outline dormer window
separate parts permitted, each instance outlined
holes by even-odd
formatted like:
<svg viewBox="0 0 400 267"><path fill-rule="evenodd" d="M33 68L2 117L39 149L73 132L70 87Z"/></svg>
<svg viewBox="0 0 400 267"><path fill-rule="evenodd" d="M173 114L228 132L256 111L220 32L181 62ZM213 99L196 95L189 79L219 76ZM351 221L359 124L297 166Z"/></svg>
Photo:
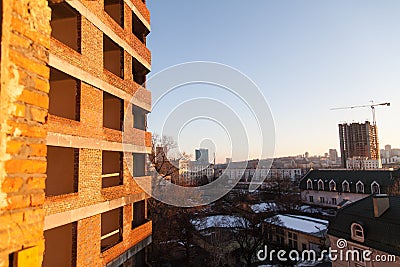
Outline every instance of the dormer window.
<svg viewBox="0 0 400 267"><path fill-rule="evenodd" d="M371 184L371 193L374 194L380 194L380 188L379 184L375 181Z"/></svg>
<svg viewBox="0 0 400 267"><path fill-rule="evenodd" d="M324 190L324 182L320 179L318 182L318 190Z"/></svg>
<svg viewBox="0 0 400 267"><path fill-rule="evenodd" d="M353 223L351 226L351 235L352 239L360 242L364 242L364 231L363 227L359 224L357 223Z"/></svg>
<svg viewBox="0 0 400 267"><path fill-rule="evenodd" d="M350 192L350 190L349 183L345 180L342 184L343 192Z"/></svg>
<svg viewBox="0 0 400 267"><path fill-rule="evenodd" d="M336 185L335 181L331 180L329 184L330 191L336 191Z"/></svg>
<svg viewBox="0 0 400 267"><path fill-rule="evenodd" d="M311 180L309 178L307 181L307 190L312 190L313 188L313 184Z"/></svg>
<svg viewBox="0 0 400 267"><path fill-rule="evenodd" d="M364 184L360 181L358 181L356 185L356 192L359 193L364 193Z"/></svg>

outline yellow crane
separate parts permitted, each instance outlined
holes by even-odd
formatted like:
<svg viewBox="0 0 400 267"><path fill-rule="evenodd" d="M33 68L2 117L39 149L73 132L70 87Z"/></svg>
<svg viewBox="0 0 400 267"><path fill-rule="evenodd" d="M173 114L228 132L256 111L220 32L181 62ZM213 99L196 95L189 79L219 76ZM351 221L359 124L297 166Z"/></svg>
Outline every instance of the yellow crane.
<svg viewBox="0 0 400 267"><path fill-rule="evenodd" d="M331 108L331 110L335 110L352 109L359 108L370 107L372 111L373 121L373 125L376 125L376 118L375 111L375 107L380 106L390 106L390 103L388 102L376 104L374 104L374 101L371 101L371 104L367 105L362 105L346 107Z"/></svg>

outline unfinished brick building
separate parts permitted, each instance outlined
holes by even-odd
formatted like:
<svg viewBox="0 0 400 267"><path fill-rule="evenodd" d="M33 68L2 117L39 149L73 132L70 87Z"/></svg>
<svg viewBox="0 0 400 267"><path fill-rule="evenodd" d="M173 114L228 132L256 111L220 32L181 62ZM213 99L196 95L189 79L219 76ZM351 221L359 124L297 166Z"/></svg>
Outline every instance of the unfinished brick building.
<svg viewBox="0 0 400 267"><path fill-rule="evenodd" d="M146 46L146 37L150 29L150 16L144 0L1 0L1 19L2 25L1 40L0 143L0 266L143 266L145 261L144 248L151 242L152 226L146 215L146 195L131 176L145 177L145 157L151 150L151 134L146 131L146 117L151 107L151 94L145 87L146 75L150 70L151 56ZM134 136L126 154L122 154L122 129ZM128 168L134 169L132 176Z"/></svg>

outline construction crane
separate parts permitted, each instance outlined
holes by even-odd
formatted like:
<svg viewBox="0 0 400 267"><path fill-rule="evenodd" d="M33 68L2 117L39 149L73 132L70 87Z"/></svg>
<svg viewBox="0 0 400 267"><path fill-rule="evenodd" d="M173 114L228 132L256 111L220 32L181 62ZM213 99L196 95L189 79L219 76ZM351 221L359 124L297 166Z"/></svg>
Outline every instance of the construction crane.
<svg viewBox="0 0 400 267"><path fill-rule="evenodd" d="M375 107L380 106L390 106L390 103L388 102L384 103L374 104L374 101L371 101L371 104L367 105L352 106L348 107L331 108L331 110L336 110L349 109L362 108L366 107L370 107L372 111L373 121L373 125L376 125L376 118L375 111Z"/></svg>

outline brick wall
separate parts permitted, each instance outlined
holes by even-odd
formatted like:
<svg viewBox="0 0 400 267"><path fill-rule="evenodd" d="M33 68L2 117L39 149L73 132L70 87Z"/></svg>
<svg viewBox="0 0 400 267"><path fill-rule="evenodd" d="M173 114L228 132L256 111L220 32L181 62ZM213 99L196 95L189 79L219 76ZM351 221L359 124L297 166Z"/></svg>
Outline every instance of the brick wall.
<svg viewBox="0 0 400 267"><path fill-rule="evenodd" d="M102 189L102 150L122 151L122 137L121 131L103 127L103 90L124 100L124 113L127 117L125 128L129 128L129 141L138 148L151 149L151 133L133 128L131 105L130 101L133 96L148 107L151 106L151 93L133 81L131 54L136 54L144 64L150 65L151 55L146 46L137 39L132 32L132 12L128 4L124 3L124 28L120 27L104 10L104 1L82 1L75 0L67 2L78 11L85 11L81 17L81 54L53 38L50 41L50 54L49 65L82 81L80 89L80 121L74 121L52 115L48 116L46 127L49 135L56 136L57 140L50 138L46 139L49 145L71 146L79 149L78 192L59 196L47 197L44 204L45 212L45 230L50 229L62 223L70 223L66 218L70 217L72 221L77 219L77 266L103 266L151 234L151 222L131 230L132 212L132 202L143 200L147 197L143 191L133 180L128 167L134 160L128 155L123 164L123 185L106 188ZM101 213L119 207L123 208L123 241L102 253L100 249L101 227ZM124 51L124 79L104 69L103 62L103 34L108 35L111 39L120 38L124 45L115 40L121 47L128 46L128 51ZM137 9L144 14L149 11L140 0L141 7Z"/></svg>
<svg viewBox="0 0 400 267"><path fill-rule="evenodd" d="M1 56L0 125L0 237L2 241L0 248L0 266L8 266L10 254L31 247L37 248L26 266L41 266L45 245L43 234L48 216L60 214L81 208L101 206L104 212L104 204L119 205L120 201L137 201L145 199L146 195L132 179L127 166L133 162L129 157L123 165L123 185L102 190L102 149L112 144L114 150L122 140L122 132L102 127L103 88L98 83L112 89L114 94L124 100L125 113L129 114L130 105L129 101L137 91L136 98L148 108L151 104L151 93L134 82L132 78L131 52L147 65L151 65L151 51L132 34L132 13L129 6L135 5L135 12L139 12L146 21L150 21L149 12L143 2L126 0L124 6L125 29L123 29L104 12L103 1L82 1L74 0L69 2L89 10L92 15L91 19L103 25L114 35L121 39L130 52L125 51L124 72L124 80L103 69L103 31L85 16L81 17L81 53L76 52L57 40L50 37L51 31L50 25L51 11L46 0L3 0L3 26ZM131 230L132 209L131 204L123 202L124 220L123 242L100 254L101 217L99 213L77 220L77 266L100 266L108 262L151 234L151 222ZM54 145L54 138L64 146L78 148L78 192L59 196L45 197L47 144ZM79 121L70 120L48 114L50 65L80 79L80 98ZM151 145L151 133L132 128L132 143L147 150ZM67 64L71 74L62 69ZM76 137L73 147L69 138ZM96 81L96 86L87 81Z"/></svg>
<svg viewBox="0 0 400 267"><path fill-rule="evenodd" d="M40 266L44 248L43 231L44 213L43 209L46 165L46 130L43 126L46 119L48 107L49 78L48 57L48 52L50 44L50 22L51 13L46 0L13 0L3 0L3 23L1 55L1 68L0 123L1 127L0 140L0 237L1 241L0 250L0 266L8 266L9 254L16 252L29 247L37 247L38 255L33 255L29 266Z"/></svg>
<svg viewBox="0 0 400 267"><path fill-rule="evenodd" d="M97 215L92 217L82 220L78 222L78 233L77 238L78 244L87 244L85 245L78 245L77 252L77 266L101 266L100 251L100 247L101 225L101 215Z"/></svg>

